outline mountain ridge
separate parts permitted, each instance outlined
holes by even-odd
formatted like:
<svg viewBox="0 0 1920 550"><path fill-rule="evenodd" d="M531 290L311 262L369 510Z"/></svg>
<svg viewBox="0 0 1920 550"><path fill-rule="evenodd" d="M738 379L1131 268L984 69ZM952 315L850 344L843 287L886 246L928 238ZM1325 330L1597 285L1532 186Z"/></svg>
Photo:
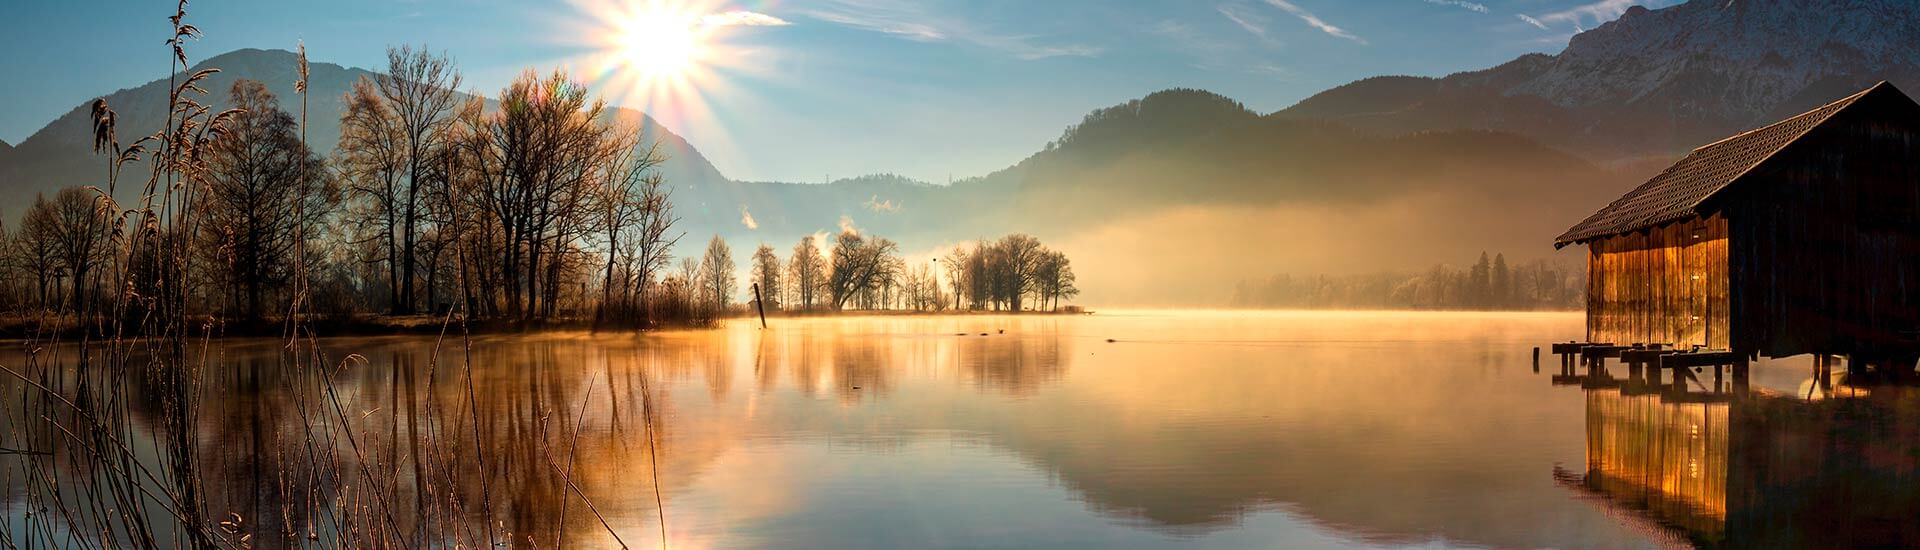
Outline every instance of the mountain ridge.
<svg viewBox="0 0 1920 550"><path fill-rule="evenodd" d="M737 243L789 243L801 236L851 227L896 239L911 251L1012 232L1027 232L1094 258L1130 241L1154 240L1166 229L1157 218L1169 212L1279 208L1314 216L1342 209L1402 208L1382 224L1446 225L1461 212L1504 221L1511 229L1493 233L1470 227L1417 231L1419 248L1402 259L1413 263L1466 254L1460 247L1496 246L1511 250L1531 244L1518 236L1558 230L1559 218L1585 215L1581 202L1556 199L1605 195L1618 189L1610 172L1513 134L1475 130L1371 136L1335 121L1290 119L1256 113L1234 99L1203 90L1174 88L1093 110L1041 149L998 171L941 186L885 173L818 184L733 181L696 154L672 152L664 170L683 229L700 240L711 233ZM0 191L22 196L63 185L94 184L87 178L104 170L104 159L92 153L87 101L34 136L25 155L0 156ZM205 86L219 99L234 78L253 78L268 84L291 112L294 57L285 51L240 50L201 62L224 70ZM313 66L310 137L317 150L331 151L338 132L339 97L369 71L316 62ZM145 111L164 101L164 80L107 95L122 116L122 141L158 126ZM1302 270L1361 270L1329 256L1273 256ZM1194 286L1176 299L1203 303L1210 288L1231 288L1232 279ZM1531 201L1554 203L1517 217L1497 216ZM36 187L21 182L21 173L51 174ZM1272 225L1255 216L1237 224ZM1267 274L1279 269L1261 264L1252 269ZM1089 281L1085 288L1098 295L1100 283ZM1355 157L1381 157L1373 162L1351 162ZM662 137L685 143L661 127Z"/></svg>
<svg viewBox="0 0 1920 550"><path fill-rule="evenodd" d="M0 192L23 196L69 186L102 184L95 175L104 173L105 158L92 152L91 102L89 97L12 148L12 154L0 153ZM241 79L260 81L280 100L282 109L298 116L300 99L293 92L297 62L296 54L285 50L242 48L207 58L194 64L187 73L213 67L221 71L201 82L208 93L199 100L220 109L226 104L228 91L234 81ZM341 98L359 78L376 76L372 71L323 62L310 62L307 132L311 148L330 157L337 145L340 129ZM694 185L727 180L693 145L644 113L627 108L609 107L609 116L630 124L638 124L645 136L658 139L670 160L661 168L671 181ZM117 114L117 133L123 145L156 131L162 125L168 79L162 78L102 95ZM0 208L0 217L11 218L19 213L19 208ZM143 164L127 168L126 174L144 174ZM456 91L462 102L474 96L468 92Z"/></svg>
<svg viewBox="0 0 1920 550"><path fill-rule="evenodd" d="M1279 111L1261 114L1228 97L1202 90L1173 88L1093 110L1042 148L997 171L941 185L882 174L815 184L733 181L688 148L666 164L682 229L695 240L718 234L745 250L754 242L784 245L801 236L851 227L896 239L906 251L920 251L1009 232L1031 233L1110 277L1086 279L1087 296L1117 303L1205 303L1249 273L1345 273L1417 267L1501 249L1513 260L1550 254L1549 238L1666 164L1644 160L1725 136L1764 116L1730 106L1776 111L1802 101L1816 105L1857 90L1841 88L1884 63L1855 62L1781 77L1769 93L1726 96L1699 74L1726 75L1725 62L1672 61L1677 79L1618 79L1604 91L1573 99L1542 96L1554 86L1578 86L1598 62L1619 56L1618 74L1634 74L1659 53L1609 43L1700 19L1727 25L1743 22L1697 0L1686 10L1643 10L1588 32L1559 55L1527 54L1493 67L1440 77L1380 76L1336 87ZM316 65L315 121L337 121L337 96L366 71ZM255 50L232 60L230 72L261 76L271 86L291 87L291 53ZM77 109L69 148L79 152L73 174L96 173L101 161L89 152L84 113ZM1836 49L1824 46L1777 53L1784 60ZM1673 104L1700 105L1697 116L1673 116ZM1186 258L1188 262L1124 262L1129 258ZM1895 55L1874 47L1859 46L1866 57ZM1699 59L1766 55L1737 51ZM1199 274L1182 266L1215 266Z"/></svg>
<svg viewBox="0 0 1920 550"><path fill-rule="evenodd" d="M1909 46L1920 41L1920 3L1891 0L1742 0L1738 2L1693 1L1655 10L1635 5L1619 18L1575 35L1560 54L1528 54L1494 67L1437 77L1375 77L1331 88L1275 113L1281 117L1337 120L1368 131L1394 133L1453 128L1509 130L1603 163L1646 156L1674 156L1702 143L1799 113L1885 80L1909 89L1920 82L1920 51Z"/></svg>

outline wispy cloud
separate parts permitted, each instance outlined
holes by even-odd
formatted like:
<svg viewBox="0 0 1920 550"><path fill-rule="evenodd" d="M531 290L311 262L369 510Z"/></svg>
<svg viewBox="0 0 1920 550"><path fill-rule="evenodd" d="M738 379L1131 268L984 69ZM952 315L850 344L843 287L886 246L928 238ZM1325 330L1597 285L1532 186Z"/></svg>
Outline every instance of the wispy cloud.
<svg viewBox="0 0 1920 550"><path fill-rule="evenodd" d="M844 214L839 218L838 226L841 233L848 233L859 234L860 232L854 221L850 216Z"/></svg>
<svg viewBox="0 0 1920 550"><path fill-rule="evenodd" d="M935 27L927 24L896 20L885 16L863 15L836 11L810 10L805 13L810 17L827 22L865 30L893 35L912 40L927 42L940 41L948 38L946 33Z"/></svg>
<svg viewBox="0 0 1920 550"><path fill-rule="evenodd" d="M757 222L750 213L748 208L745 204L740 207L741 217L740 223L750 230L757 230L759 226Z"/></svg>
<svg viewBox="0 0 1920 550"><path fill-rule="evenodd" d="M1103 52L1103 48L1084 44L1064 43L1049 43L1034 35L1008 34L982 29L963 19L933 12L925 5L895 0L834 0L800 12L807 16L822 21L862 30L887 34L918 42L951 42L971 45L1001 52L1023 60L1034 60L1058 57L1094 57Z"/></svg>
<svg viewBox="0 0 1920 550"><path fill-rule="evenodd" d="M1021 60L1036 60L1057 57L1097 57L1105 49L1086 45L1073 44L1054 46L1040 46L1028 44L1021 44L1012 48L1010 53Z"/></svg>
<svg viewBox="0 0 1920 550"><path fill-rule="evenodd" d="M1255 21L1260 17L1251 13L1243 13L1237 6L1229 5L1220 5L1215 9L1225 17L1248 32L1263 38L1267 37L1267 31L1264 26L1264 21Z"/></svg>
<svg viewBox="0 0 1920 550"><path fill-rule="evenodd" d="M735 10L718 13L709 14L701 18L702 24L709 26L784 26L792 24L784 19L763 13L741 10Z"/></svg>
<svg viewBox="0 0 1920 550"><path fill-rule="evenodd" d="M1489 13L1488 7L1482 4L1477 3L1464 0L1422 0L1428 3L1438 5L1456 7L1480 13Z"/></svg>
<svg viewBox="0 0 1920 550"><path fill-rule="evenodd" d="M1236 72L1245 68L1248 57L1250 41L1237 32L1222 32L1216 28L1201 29L1192 23L1170 19L1159 22L1147 28L1147 32L1155 36L1158 43L1162 43L1189 57L1188 66L1207 72ZM1261 43L1278 44L1274 37L1257 37Z"/></svg>
<svg viewBox="0 0 1920 550"><path fill-rule="evenodd" d="M1547 24L1536 18L1523 14L1517 14L1516 17L1529 24L1542 30L1550 30Z"/></svg>
<svg viewBox="0 0 1920 550"><path fill-rule="evenodd" d="M1284 67L1270 63L1256 63L1246 67L1246 72L1253 75L1266 77L1274 80L1285 81L1291 81L1295 76L1292 71Z"/></svg>
<svg viewBox="0 0 1920 550"><path fill-rule="evenodd" d="M1596 25L1616 19L1632 7L1638 5L1648 5L1661 6L1674 4L1673 0L1601 0L1586 4L1580 5L1560 11L1541 15L1536 18L1522 16L1524 21L1544 29L1552 25L1569 24L1582 32L1588 24Z"/></svg>
<svg viewBox="0 0 1920 550"><path fill-rule="evenodd" d="M1329 35L1353 41L1363 45L1367 44L1366 40L1343 29L1321 19L1310 12L1294 4L1288 0L1266 0L1269 4L1298 18L1309 25Z"/></svg>

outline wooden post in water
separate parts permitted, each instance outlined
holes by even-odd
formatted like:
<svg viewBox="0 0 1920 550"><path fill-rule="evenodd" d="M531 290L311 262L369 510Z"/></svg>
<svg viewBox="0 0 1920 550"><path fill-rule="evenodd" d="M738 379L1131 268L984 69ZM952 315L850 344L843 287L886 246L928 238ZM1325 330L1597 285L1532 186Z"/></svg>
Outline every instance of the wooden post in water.
<svg viewBox="0 0 1920 550"><path fill-rule="evenodd" d="M752 288L754 293L755 303L763 329L767 329L767 325L764 310L764 301L757 283L752 283Z"/></svg>

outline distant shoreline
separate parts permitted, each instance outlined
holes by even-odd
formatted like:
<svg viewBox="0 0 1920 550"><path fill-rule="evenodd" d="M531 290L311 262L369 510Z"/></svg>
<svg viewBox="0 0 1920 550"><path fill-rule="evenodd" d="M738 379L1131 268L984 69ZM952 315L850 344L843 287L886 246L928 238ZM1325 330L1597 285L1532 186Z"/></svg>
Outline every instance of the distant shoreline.
<svg viewBox="0 0 1920 550"><path fill-rule="evenodd" d="M365 316L348 319L312 319L303 324L304 329L321 338L342 337L410 336L447 334L491 335L554 332L646 333L659 331L712 329L727 321L757 322L757 315L750 311L736 311L704 323L662 325L642 328L618 324L596 326L590 318L516 322L495 320L470 320L424 315L394 316ZM1081 316L1101 313L1094 310L1074 308L1057 311L1026 311L960 310L928 311L897 310L789 311L769 312L766 317L769 323L792 319L815 319L839 317L902 317ZM1298 312L1303 313L1474 313L1497 314L1535 313L1584 313L1579 309L1478 310L1464 309L1368 308L1139 307L1119 307L1100 310L1107 313L1165 311L1200 311L1266 313ZM49 340L71 341L77 338L76 326L72 319L37 319L18 316L0 317L0 341ZM223 321L214 327L214 338L284 337L284 320L275 319L260 322ZM43 328L42 322L59 325L56 329Z"/></svg>
<svg viewBox="0 0 1920 550"><path fill-rule="evenodd" d="M643 333L667 330L696 330L716 328L721 322L733 320L758 320L757 313L748 311L734 311L703 323L681 323L642 327L608 322L597 327L591 318L567 318L551 320L517 321L487 320L428 315L386 316L361 316L345 319L309 319L303 323L303 329L319 337L433 335L442 334L526 334L546 332L585 331ZM1042 316L1091 315L1093 311L1075 308L1056 311L1030 311L956 310L934 311L892 310L858 310L795 312L767 312L767 320L843 317L974 316ZM76 340L79 326L74 319L64 316L10 316L0 316L0 340ZM214 322L213 338L281 337L285 335L285 319L269 319L255 322L228 320Z"/></svg>

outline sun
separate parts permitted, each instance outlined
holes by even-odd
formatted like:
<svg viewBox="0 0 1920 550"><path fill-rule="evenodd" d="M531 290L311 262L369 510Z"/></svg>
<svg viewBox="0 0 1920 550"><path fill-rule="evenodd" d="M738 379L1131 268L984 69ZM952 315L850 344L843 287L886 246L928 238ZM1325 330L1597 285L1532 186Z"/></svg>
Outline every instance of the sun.
<svg viewBox="0 0 1920 550"><path fill-rule="evenodd" d="M714 24L714 14L725 9L717 0L574 0L579 15L562 30L560 39L586 47L584 55L576 60L591 74L591 84L606 94L615 104L643 109L655 116L692 115L704 109L704 95L724 85L723 74L739 61L742 53L727 44L726 25Z"/></svg>
<svg viewBox="0 0 1920 550"><path fill-rule="evenodd" d="M781 53L760 40L756 29L789 24L776 17L746 9L735 0L567 0L573 9L562 12L550 39L570 52L560 61L611 105L641 111L654 121L668 127L683 128L716 124L715 100L742 97L741 83L768 79L766 68ZM709 131L706 143L725 145L724 131ZM778 0L754 0L756 9L764 9Z"/></svg>
<svg viewBox="0 0 1920 550"><path fill-rule="evenodd" d="M697 15L676 9L672 6L658 3L637 5L618 26L614 40L617 47L616 62L625 65L627 76L644 81L682 81L703 63L709 52L708 47L709 32Z"/></svg>

